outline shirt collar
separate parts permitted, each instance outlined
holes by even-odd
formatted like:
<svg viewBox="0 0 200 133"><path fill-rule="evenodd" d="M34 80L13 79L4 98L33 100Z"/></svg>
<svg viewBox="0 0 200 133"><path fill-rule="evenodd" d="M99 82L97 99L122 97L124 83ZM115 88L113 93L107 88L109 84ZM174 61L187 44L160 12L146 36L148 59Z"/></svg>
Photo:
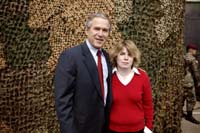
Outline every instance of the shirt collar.
<svg viewBox="0 0 200 133"><path fill-rule="evenodd" d="M93 54L95 55L97 53L98 49L97 49L91 45L91 44L88 40L87 38L86 43L88 47L92 53Z"/></svg>
<svg viewBox="0 0 200 133"><path fill-rule="evenodd" d="M137 74L140 75L140 73L138 69L139 68L133 67L132 70L132 72ZM116 72L117 70L116 66L112 71L112 73Z"/></svg>

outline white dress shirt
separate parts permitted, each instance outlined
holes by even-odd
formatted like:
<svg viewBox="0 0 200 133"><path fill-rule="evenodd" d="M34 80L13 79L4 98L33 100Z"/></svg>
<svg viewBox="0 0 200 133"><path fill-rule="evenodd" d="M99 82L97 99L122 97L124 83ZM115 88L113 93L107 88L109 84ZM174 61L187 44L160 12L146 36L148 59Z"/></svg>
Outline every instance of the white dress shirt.
<svg viewBox="0 0 200 133"><path fill-rule="evenodd" d="M107 96L108 90L108 86L107 82L108 74L108 69L105 57L102 51L101 54L102 52L101 57L102 63L103 75L103 79L104 83L103 81L104 85L104 106L106 103ZM98 49L94 48L87 39L86 42L86 43L94 59L96 63L97 66L98 64L98 60L97 53Z"/></svg>

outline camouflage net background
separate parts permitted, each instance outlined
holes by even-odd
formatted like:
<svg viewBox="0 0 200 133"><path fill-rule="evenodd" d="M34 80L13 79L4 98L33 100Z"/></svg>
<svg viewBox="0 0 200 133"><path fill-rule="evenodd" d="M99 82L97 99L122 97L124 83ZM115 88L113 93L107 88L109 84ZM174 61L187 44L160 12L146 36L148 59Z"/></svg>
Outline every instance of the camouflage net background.
<svg viewBox="0 0 200 133"><path fill-rule="evenodd" d="M181 82L183 75L182 57L183 53L183 20L184 4L185 0L94 0L1 0L0 3L0 132L11 133L55 133L59 132L59 128L55 112L53 80L55 67L58 57L62 50L78 44L85 40L84 25L87 15L93 12L104 12L110 17L113 27L110 38L105 46L107 50L121 42L123 38L134 40L142 52L142 63L141 67L147 71L151 79L154 97L155 110L154 133L180 133L181 110L182 84Z"/></svg>

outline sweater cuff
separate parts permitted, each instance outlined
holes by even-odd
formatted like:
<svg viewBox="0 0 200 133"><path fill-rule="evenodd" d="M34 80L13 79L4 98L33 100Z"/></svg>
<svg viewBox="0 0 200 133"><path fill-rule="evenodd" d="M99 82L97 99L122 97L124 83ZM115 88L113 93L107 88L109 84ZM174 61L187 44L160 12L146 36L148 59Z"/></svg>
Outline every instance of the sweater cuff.
<svg viewBox="0 0 200 133"><path fill-rule="evenodd" d="M149 128L145 126L144 131L144 133L153 133Z"/></svg>

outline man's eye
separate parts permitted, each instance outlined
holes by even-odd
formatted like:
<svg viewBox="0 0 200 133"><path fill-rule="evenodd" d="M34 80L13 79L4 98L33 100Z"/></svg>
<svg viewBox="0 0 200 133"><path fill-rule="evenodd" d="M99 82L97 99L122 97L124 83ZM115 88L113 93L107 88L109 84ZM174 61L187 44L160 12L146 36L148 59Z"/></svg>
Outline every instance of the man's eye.
<svg viewBox="0 0 200 133"><path fill-rule="evenodd" d="M104 32L108 32L108 29L103 29Z"/></svg>
<svg viewBox="0 0 200 133"><path fill-rule="evenodd" d="M96 30L100 30L100 28L96 27L97 28L93 28Z"/></svg>

